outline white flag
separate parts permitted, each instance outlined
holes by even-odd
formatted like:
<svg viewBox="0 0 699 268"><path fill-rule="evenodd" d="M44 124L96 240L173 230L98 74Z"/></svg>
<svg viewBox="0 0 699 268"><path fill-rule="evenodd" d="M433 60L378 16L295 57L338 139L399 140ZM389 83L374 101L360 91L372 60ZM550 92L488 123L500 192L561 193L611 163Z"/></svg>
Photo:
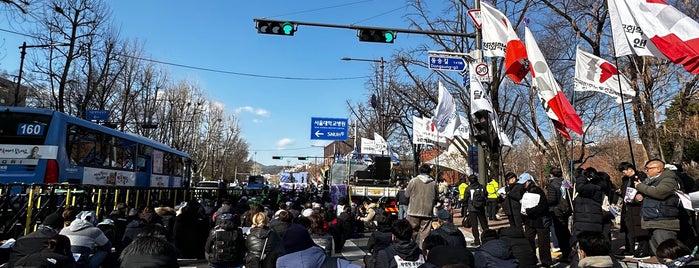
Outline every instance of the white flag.
<svg viewBox="0 0 699 268"><path fill-rule="evenodd" d="M432 121L436 127L438 132L443 132L446 128L449 123L453 118L453 114L455 113L455 106L454 101L452 96L440 81L438 84L438 104L435 109L434 115Z"/></svg>
<svg viewBox="0 0 699 268"><path fill-rule="evenodd" d="M421 118L413 115L413 144L422 144L433 145L437 143L439 138L439 143L446 143L446 139L444 136L438 136L438 133L433 123L431 118Z"/></svg>
<svg viewBox="0 0 699 268"><path fill-rule="evenodd" d="M618 57L628 55L652 56L666 59L644 33L644 31L634 17L627 2L623 0L607 0L612 32L615 56Z"/></svg>
<svg viewBox="0 0 699 268"><path fill-rule="evenodd" d="M387 148L387 143L385 139L377 133L375 131L374 136L374 145L377 152L377 153L374 154L379 154L383 155L387 153L388 153Z"/></svg>
<svg viewBox="0 0 699 268"><path fill-rule="evenodd" d="M579 91L596 91L604 93L613 97L617 103L621 103L622 99L619 89L621 85L621 92L624 96L624 102L630 102L635 95L635 91L632 88L629 81L626 77L619 73L618 69L611 63L590 53L577 49L576 57L575 74L574 82L575 82L574 90Z"/></svg>
<svg viewBox="0 0 699 268"><path fill-rule="evenodd" d="M699 74L699 22L683 13L674 7L661 0L624 0L633 19L642 30L640 30L649 42L641 44L644 45L652 43L659 52L674 63L682 65L689 72L695 74ZM618 0L616 5L619 9L622 1ZM653 54L658 57L657 53Z"/></svg>
<svg viewBox="0 0 699 268"><path fill-rule="evenodd" d="M361 144L360 153L363 154L376 154L376 150L375 141L370 139L365 138L361 138Z"/></svg>
<svg viewBox="0 0 699 268"><path fill-rule="evenodd" d="M485 56L492 57L505 57L505 67L504 65L505 74L516 83L520 83L527 75L529 66L526 50L524 43L520 40L508 18L501 12L485 3L481 2L481 9L483 41L483 52Z"/></svg>

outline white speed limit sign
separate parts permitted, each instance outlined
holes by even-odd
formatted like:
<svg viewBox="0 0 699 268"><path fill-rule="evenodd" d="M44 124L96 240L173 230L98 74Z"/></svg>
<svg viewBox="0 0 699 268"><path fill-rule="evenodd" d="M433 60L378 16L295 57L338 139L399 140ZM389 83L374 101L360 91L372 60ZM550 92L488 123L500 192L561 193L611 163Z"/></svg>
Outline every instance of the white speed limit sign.
<svg viewBox="0 0 699 268"><path fill-rule="evenodd" d="M474 71L478 80L481 82L491 82L492 78L489 72L490 68L488 64L485 62L475 63Z"/></svg>

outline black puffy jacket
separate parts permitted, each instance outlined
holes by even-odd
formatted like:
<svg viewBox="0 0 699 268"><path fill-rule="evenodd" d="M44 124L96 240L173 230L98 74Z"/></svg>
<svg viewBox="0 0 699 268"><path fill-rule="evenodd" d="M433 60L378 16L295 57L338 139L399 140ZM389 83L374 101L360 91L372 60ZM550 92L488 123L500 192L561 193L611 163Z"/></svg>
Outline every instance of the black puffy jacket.
<svg viewBox="0 0 699 268"><path fill-rule="evenodd" d="M579 177L576 181L576 189L577 195L574 200L573 227L573 238L583 231L599 231L603 229L604 219L601 206L604 198L604 193L601 187L593 182L584 177Z"/></svg>
<svg viewBox="0 0 699 268"><path fill-rule="evenodd" d="M282 255L281 253L282 243L280 237L272 230L268 227L254 227L250 229L250 232L246 239L245 245L248 251L245 257L245 267L259 267L254 263L258 261L262 255L263 247L267 258L262 261L262 267L267 267L271 264L275 264L278 257Z"/></svg>
<svg viewBox="0 0 699 268"><path fill-rule="evenodd" d="M500 239L508 243L512 250L512 254L516 257L519 262L519 267L524 268L531 268L538 267L538 261L535 250L532 247L528 240L525 236L523 230L519 227L508 227L502 229L499 231Z"/></svg>

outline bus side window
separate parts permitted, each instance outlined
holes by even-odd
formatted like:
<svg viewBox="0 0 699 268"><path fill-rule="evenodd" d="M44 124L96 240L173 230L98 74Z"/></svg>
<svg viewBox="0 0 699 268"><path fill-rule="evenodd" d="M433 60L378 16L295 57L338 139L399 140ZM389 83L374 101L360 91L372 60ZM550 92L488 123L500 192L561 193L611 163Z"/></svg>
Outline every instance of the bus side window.
<svg viewBox="0 0 699 268"><path fill-rule="evenodd" d="M146 163L147 159L143 157L139 156L137 158L137 163L136 168L137 166L137 171L142 172L147 172L146 167Z"/></svg>

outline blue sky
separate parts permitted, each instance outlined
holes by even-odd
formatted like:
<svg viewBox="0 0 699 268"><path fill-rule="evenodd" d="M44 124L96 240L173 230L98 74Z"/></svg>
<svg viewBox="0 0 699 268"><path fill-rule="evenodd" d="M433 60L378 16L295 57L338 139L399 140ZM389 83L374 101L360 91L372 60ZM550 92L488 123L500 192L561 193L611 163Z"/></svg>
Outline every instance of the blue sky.
<svg viewBox="0 0 699 268"><path fill-rule="evenodd" d="M244 138L249 142L251 158L265 165L278 165L295 164L298 160L273 160L272 155L303 156L322 156L322 148L316 147L330 142L310 139L311 117L350 118L346 103L365 101L369 98L365 83L368 78L352 79L345 78L374 76L371 62L341 61L342 57L369 59L389 58L395 50L413 48L427 40L422 35L398 34L394 44L359 42L355 30L300 25L293 37L258 34L252 19L261 18L346 25L351 24L392 28L409 28L405 16L412 11L405 1L372 0L348 1L307 0L301 1L236 1L220 0L210 1L121 0L107 2L112 10L112 21L124 39L139 40L145 44L145 56L159 61L246 74L304 79L274 79L216 73L170 66L164 67L175 81L185 79L199 84L211 100L221 102L229 113L237 113ZM15 48L28 38L1 32L0 53L0 69L16 74L19 63L19 51ZM8 29L6 21L0 21L0 28Z"/></svg>

